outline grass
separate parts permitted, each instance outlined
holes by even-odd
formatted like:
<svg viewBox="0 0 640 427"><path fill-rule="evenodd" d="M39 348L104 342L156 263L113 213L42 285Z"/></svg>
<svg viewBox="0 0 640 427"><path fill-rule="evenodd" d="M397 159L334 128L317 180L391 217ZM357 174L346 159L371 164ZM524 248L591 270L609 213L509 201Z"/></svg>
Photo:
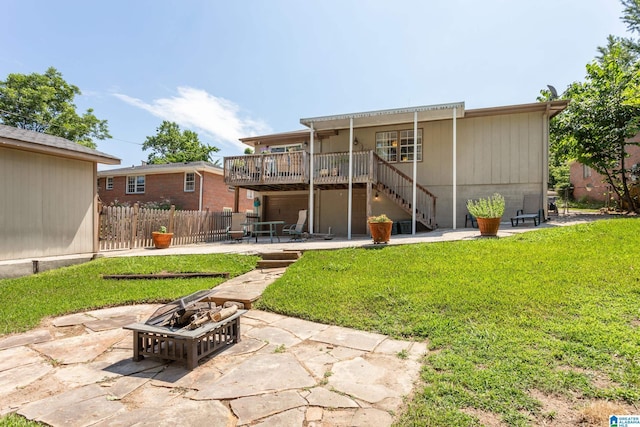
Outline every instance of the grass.
<svg viewBox="0 0 640 427"><path fill-rule="evenodd" d="M479 421L461 410L471 408L497 414L507 426L523 426L540 423L548 416L529 392L534 389L548 395L611 399L636 404L640 403L640 265L637 254L640 219L615 219L568 227L539 230L507 238L387 247L381 250L350 249L307 253L263 294L258 307L291 316L388 334L396 337L428 340L430 349L421 374L424 385L419 389L399 422L401 426L426 425L478 426Z"/></svg>
<svg viewBox="0 0 640 427"><path fill-rule="evenodd" d="M224 278L205 278L142 280L104 280L102 274L109 274L175 272L229 272L231 277L237 276L254 268L257 261L256 256L228 255L208 255L129 257L103 258L87 263L44 272L39 274L21 278L0 280L0 335L28 330L38 325L45 316L56 316L91 309L125 304L166 302L202 289L212 288L225 280Z"/></svg>
<svg viewBox="0 0 640 427"><path fill-rule="evenodd" d="M638 405L640 398L640 268L637 254L640 219L615 219L568 227L542 229L508 238L385 247L379 250L352 249L308 252L265 292L258 305L262 308L305 319L383 333L400 338L428 340L430 351L425 359L421 375L423 380L399 421L398 426L479 426L479 420L464 412L465 407L496 414L508 426L522 426L549 423L557 414L545 411L530 392L536 390L547 395L606 399ZM234 276L253 268L258 258L234 255L191 255L136 258L108 258L19 279L0 280L0 334L27 330L37 325L43 317L114 305L171 300L198 290L215 286L221 279L176 279L119 281L102 280L101 274L208 271L228 271ZM0 425L23 425L21 417L0 417Z"/></svg>

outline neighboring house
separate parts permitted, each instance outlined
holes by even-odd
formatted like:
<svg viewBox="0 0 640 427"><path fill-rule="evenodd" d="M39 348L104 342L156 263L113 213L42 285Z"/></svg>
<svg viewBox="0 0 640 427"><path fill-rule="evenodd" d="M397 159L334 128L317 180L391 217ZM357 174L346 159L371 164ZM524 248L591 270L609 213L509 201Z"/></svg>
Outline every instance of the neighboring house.
<svg viewBox="0 0 640 427"><path fill-rule="evenodd" d="M613 199L617 199L617 196L606 181L605 177L593 170L589 167L578 162L572 162L570 166L570 182L573 188L573 198L576 200L587 200L605 203ZM625 159L625 164L626 168L633 169L632 173L628 175L629 181L629 185L636 185L640 183L640 146L630 145L625 148L630 156ZM640 135L634 138L634 140L640 140Z"/></svg>
<svg viewBox="0 0 640 427"><path fill-rule="evenodd" d="M260 192L262 198L261 219L295 222L298 209L309 209L308 229L312 232L327 233L329 226L334 234L350 237L354 234L367 234L367 216L384 213L397 221L415 220L411 229L434 229L438 227L456 227L464 222L467 200L501 193L506 199L506 218L522 207L524 194L540 194L541 208L546 209L549 119L567 107L567 100L468 110L460 103L405 108L301 119L307 130L246 138L240 140L256 149L254 155L224 157L225 183Z"/></svg>
<svg viewBox="0 0 640 427"><path fill-rule="evenodd" d="M93 254L98 252L97 227L98 222L96 181L97 175L97 163L114 165L121 163L118 158L83 146L63 138L3 125L0 125L0 212L0 225L2 239L0 239L0 260L36 259L42 257L82 254Z"/></svg>
<svg viewBox="0 0 640 427"><path fill-rule="evenodd" d="M254 191L236 188L225 183L223 177L223 169L208 162L199 161L197 162L161 164L152 164L100 171L98 175L98 191L101 202L106 205L118 203L127 204L170 201L177 209L188 210L209 210L215 212L226 210L239 212L254 211ZM236 200L235 196L236 190L239 194ZM237 206L233 204L237 199Z"/></svg>

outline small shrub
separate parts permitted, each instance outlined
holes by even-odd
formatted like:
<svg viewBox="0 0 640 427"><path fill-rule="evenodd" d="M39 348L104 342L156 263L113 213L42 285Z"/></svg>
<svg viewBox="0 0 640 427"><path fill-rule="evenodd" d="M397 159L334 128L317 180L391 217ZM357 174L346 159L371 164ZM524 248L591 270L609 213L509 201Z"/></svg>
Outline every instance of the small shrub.
<svg viewBox="0 0 640 427"><path fill-rule="evenodd" d="M391 221L387 216L386 214L380 214L382 215L375 216L371 216L368 218L368 222L371 223L380 223L391 222Z"/></svg>
<svg viewBox="0 0 640 427"><path fill-rule="evenodd" d="M486 199L481 198L476 201L470 200L467 201L467 208L470 214L477 218L498 218L503 216L505 208L505 201L503 196L498 193L495 193Z"/></svg>

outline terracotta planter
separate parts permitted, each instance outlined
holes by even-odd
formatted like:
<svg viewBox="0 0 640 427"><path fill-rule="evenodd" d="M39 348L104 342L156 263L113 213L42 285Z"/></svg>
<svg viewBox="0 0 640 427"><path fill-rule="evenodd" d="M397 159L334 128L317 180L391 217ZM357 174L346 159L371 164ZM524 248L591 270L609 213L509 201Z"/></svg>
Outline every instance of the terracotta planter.
<svg viewBox="0 0 640 427"><path fill-rule="evenodd" d="M382 243L386 243L390 240L393 223L392 221L387 222L383 222L377 223L368 222L371 234L374 244Z"/></svg>
<svg viewBox="0 0 640 427"><path fill-rule="evenodd" d="M155 247L159 249L167 248L170 246L171 240L173 236L173 233L152 232L152 239Z"/></svg>
<svg viewBox="0 0 640 427"><path fill-rule="evenodd" d="M481 236L497 236L499 227L500 226L501 218L480 218L476 218L479 230L480 230Z"/></svg>

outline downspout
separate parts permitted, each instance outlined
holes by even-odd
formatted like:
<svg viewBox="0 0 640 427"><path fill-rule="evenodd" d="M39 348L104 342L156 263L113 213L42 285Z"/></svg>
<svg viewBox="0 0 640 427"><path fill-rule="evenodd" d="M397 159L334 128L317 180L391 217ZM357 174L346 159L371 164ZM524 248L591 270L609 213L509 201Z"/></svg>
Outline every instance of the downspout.
<svg viewBox="0 0 640 427"><path fill-rule="evenodd" d="M418 114L417 109L414 113L414 131L413 170L412 198L412 234L415 235L416 233L416 216L417 208L416 204L417 192L417 148L418 126Z"/></svg>
<svg viewBox="0 0 640 427"><path fill-rule="evenodd" d="M353 184L352 167L353 143L353 117L351 117L350 120L349 146L349 164L348 187L348 228L347 239L351 241L352 235L352 188Z"/></svg>
<svg viewBox="0 0 640 427"><path fill-rule="evenodd" d="M310 157L309 166L310 170L309 173L310 177L309 194L308 210L309 218L309 233L313 235L314 229L314 196L313 198L314 192L314 126L312 121L310 124Z"/></svg>
<svg viewBox="0 0 640 427"><path fill-rule="evenodd" d="M203 193L203 175L198 172L198 171L194 169L194 173L198 175L200 178L199 198L199 211L202 211Z"/></svg>
<svg viewBox="0 0 640 427"><path fill-rule="evenodd" d="M545 218L548 216L548 208L547 193L549 170L549 124L550 119L549 116L550 104L548 101L546 105L546 110L543 116L543 148L542 159L543 163L542 167L543 173L542 180L542 195L543 207Z"/></svg>
<svg viewBox="0 0 640 427"><path fill-rule="evenodd" d="M457 109L455 106L453 109L453 182L453 219L452 223L454 231L457 227L456 221L457 213L457 207L456 209L457 201Z"/></svg>

